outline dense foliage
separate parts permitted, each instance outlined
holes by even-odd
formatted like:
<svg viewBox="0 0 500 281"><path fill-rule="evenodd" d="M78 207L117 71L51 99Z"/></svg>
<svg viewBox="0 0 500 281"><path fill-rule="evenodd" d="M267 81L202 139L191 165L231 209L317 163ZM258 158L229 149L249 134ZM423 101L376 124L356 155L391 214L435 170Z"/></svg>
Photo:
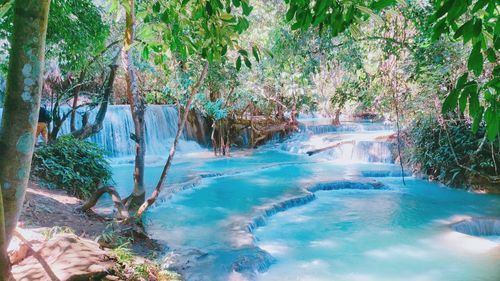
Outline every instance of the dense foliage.
<svg viewBox="0 0 500 281"><path fill-rule="evenodd" d="M74 195L80 198L87 198L102 184L108 183L111 179L112 174L108 163L105 157L105 152L95 144L86 141L82 141L69 136L60 138L55 142L47 145L43 145L36 150L33 157L32 168L32 175L50 184L49 187L60 188L66 190L70 194Z"/></svg>
<svg viewBox="0 0 500 281"><path fill-rule="evenodd" d="M459 186L467 186L471 187L477 184L482 185L488 182L492 184L499 179L500 160L499 143L488 143L485 138L485 127L478 128L478 132L472 132L471 128L472 124L464 120L443 120L439 121L434 118L427 117L420 119L414 123L409 131L410 142L409 151L409 162L423 173L435 179L450 185Z"/></svg>

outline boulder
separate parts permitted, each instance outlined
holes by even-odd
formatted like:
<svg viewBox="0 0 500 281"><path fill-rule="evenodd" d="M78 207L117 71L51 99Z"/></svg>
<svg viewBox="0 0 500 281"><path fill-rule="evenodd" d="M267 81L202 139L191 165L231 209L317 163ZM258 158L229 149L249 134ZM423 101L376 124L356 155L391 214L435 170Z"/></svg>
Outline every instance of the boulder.
<svg viewBox="0 0 500 281"><path fill-rule="evenodd" d="M115 262L109 253L101 249L96 242L81 238L72 234L59 235L41 244L24 260L13 266L12 271L15 280L20 281L55 280L63 281L68 280L90 280L102 278L112 271L115 264Z"/></svg>

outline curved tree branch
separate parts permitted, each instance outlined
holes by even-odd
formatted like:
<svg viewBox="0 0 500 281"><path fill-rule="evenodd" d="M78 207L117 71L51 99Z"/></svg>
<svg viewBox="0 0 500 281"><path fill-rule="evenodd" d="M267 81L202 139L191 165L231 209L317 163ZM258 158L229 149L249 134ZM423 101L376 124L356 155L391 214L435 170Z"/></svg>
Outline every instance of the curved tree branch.
<svg viewBox="0 0 500 281"><path fill-rule="evenodd" d="M128 219L130 216L127 208L123 204L120 196L114 188L110 186L105 186L107 187L102 187L92 194L92 195L89 199L81 208L82 211L86 211L90 209L96 205L101 196L107 193L111 195L111 198L114 203L114 204L118 211L119 215L120 218L124 219Z"/></svg>

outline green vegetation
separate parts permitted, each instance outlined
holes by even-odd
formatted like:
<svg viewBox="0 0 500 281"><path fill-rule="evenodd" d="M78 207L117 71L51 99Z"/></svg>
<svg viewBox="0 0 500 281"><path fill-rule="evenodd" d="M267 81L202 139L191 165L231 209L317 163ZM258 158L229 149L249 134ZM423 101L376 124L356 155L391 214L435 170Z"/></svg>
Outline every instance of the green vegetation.
<svg viewBox="0 0 500 281"><path fill-rule="evenodd" d="M116 257L118 264L122 266L115 271L115 275L125 280L145 280L174 281L181 281L182 279L180 275L176 273L164 270L161 270L160 264L153 262L143 260L143 261L138 262L130 247L129 242L112 249L112 253Z"/></svg>
<svg viewBox="0 0 500 281"><path fill-rule="evenodd" d="M401 131L408 129L408 163L434 178L451 185L494 185L499 183L500 141L500 20L500 5L497 0L392 0L314 1L292 0L275 1L241 0L118 0L104 1L82 0L2 0L0 4L0 74L6 77L5 90L0 76L0 104L4 104L0 138L0 247L5 250L16 226L30 174L81 198L86 198L112 178L103 150L82 140L101 130L109 104L129 103L135 131L130 137L135 146L134 191L123 201L118 197L115 203L140 210L131 214L137 218L156 200L166 180L189 110L200 111L209 122L214 153L227 156L230 148L246 133L250 135L249 146L254 147L275 134L291 132L298 128L297 117L303 113L318 113L333 120L332 124L339 127L341 114L357 117L371 116L398 125L398 142ZM146 153L144 116L148 104L172 104L180 110L177 133L161 176L151 197L145 198L144 170ZM51 144L34 149L36 118L41 103L52 110ZM0 253L0 280L6 279L9 271L6 252ZM70 122L70 136L59 136L64 123ZM94 120L88 120L88 111L100 107Z"/></svg>
<svg viewBox="0 0 500 281"><path fill-rule="evenodd" d="M82 198L87 198L101 185L105 185L110 181L112 176L109 165L105 157L105 152L95 144L90 142L76 139L70 136L59 138L56 142L40 146L34 153L32 165L32 175L43 181L50 186L59 188L65 190L70 194Z"/></svg>
<svg viewBox="0 0 500 281"><path fill-rule="evenodd" d="M438 120L428 117L420 119L412 125L409 131L409 163L431 178L436 179L449 185L460 187L464 186L479 189L486 189L494 187L493 183L498 181L498 170L500 166L499 144L487 142L484 127L479 128L476 133L471 131L472 124L465 120Z"/></svg>

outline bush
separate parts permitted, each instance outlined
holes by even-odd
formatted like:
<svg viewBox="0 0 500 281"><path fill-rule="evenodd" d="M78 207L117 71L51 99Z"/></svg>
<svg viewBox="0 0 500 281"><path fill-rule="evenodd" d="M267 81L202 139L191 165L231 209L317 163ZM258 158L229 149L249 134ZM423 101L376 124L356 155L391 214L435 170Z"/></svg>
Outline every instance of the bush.
<svg viewBox="0 0 500 281"><path fill-rule="evenodd" d="M499 141L490 142L484 139L485 128L481 127L476 134L472 132L470 123L463 119L455 120L445 120L447 128L442 125L434 117L425 117L416 121L409 129L409 139L410 143L409 148L409 164L417 168L423 173L448 185L461 186L470 186L479 177L485 178L497 176L500 162Z"/></svg>
<svg viewBox="0 0 500 281"><path fill-rule="evenodd" d="M105 152L95 144L77 139L70 136L65 136L60 138L55 142L47 145L43 145L36 150L33 156L32 169L32 176L42 180L48 186L66 190L70 194L83 199L89 197L99 186L99 184L107 184L111 179L112 174L109 164L104 156Z"/></svg>

